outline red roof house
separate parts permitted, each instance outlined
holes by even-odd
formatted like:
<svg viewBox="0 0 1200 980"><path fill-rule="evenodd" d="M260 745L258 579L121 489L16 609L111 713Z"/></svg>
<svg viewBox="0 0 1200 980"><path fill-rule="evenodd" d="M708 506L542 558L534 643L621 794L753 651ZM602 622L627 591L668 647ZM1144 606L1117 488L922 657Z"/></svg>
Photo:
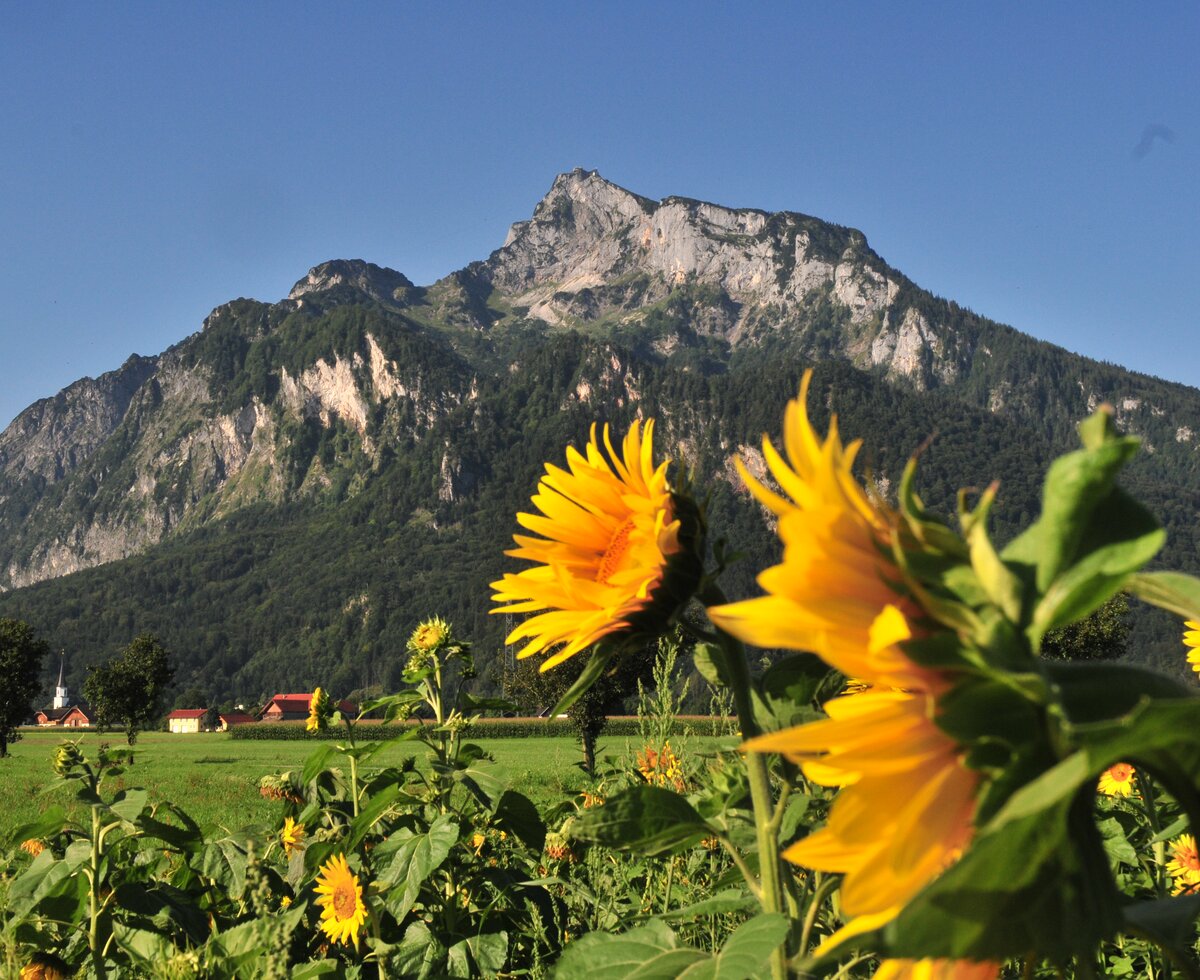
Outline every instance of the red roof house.
<svg viewBox="0 0 1200 980"><path fill-rule="evenodd" d="M243 712L234 711L226 713L219 714L219 730L223 731L237 725L254 723L258 720L253 715Z"/></svg>
<svg viewBox="0 0 1200 980"><path fill-rule="evenodd" d="M276 694L261 710L259 717L263 722L271 722L305 720L309 715L312 693L302 693L300 694ZM337 703L337 708L344 714L353 713L356 709L350 702L343 700Z"/></svg>

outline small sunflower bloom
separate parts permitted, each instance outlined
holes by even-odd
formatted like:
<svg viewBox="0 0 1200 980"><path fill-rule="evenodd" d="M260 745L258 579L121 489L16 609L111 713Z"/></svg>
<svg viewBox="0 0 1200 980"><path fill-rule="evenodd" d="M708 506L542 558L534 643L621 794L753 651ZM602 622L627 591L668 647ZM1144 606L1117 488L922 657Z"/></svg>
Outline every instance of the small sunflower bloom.
<svg viewBox="0 0 1200 980"><path fill-rule="evenodd" d="M356 948L366 919L366 908L362 896L363 890L358 878L350 870L347 861L343 853L332 857L322 866L316 880L315 891L317 895L316 904L322 909L320 926L331 942L347 945L353 942Z"/></svg>
<svg viewBox="0 0 1200 980"><path fill-rule="evenodd" d="M1134 776L1136 772L1135 768L1127 763L1118 763L1108 769L1099 777L1097 789L1102 794L1109 796L1119 796L1126 797L1132 795L1134 788Z"/></svg>
<svg viewBox="0 0 1200 980"><path fill-rule="evenodd" d="M540 537L515 534L516 548L505 553L510 557L532 561L536 565L492 583L497 614L539 613L521 623L507 638L508 645L524 641L517 658L549 653L541 669L550 669L601 640L646 629L658 630L687 596L678 594L692 574L685 541L691 532L679 515L687 503L673 493L667 479L667 463L654 464L652 446L654 423L650 419L643 428L635 421L617 452L605 426L601 440L594 425L584 452L567 448L568 471L548 463L532 502L539 514L518 513L518 524ZM688 578L675 580L678 572L685 572Z"/></svg>
<svg viewBox="0 0 1200 980"><path fill-rule="evenodd" d="M805 372L798 398L788 404L784 421L785 458L764 437L763 456L784 497L756 481L739 460L738 469L750 492L777 518L784 559L758 576L765 597L708 608L708 615L719 627L753 645L810 651L866 688L826 702L827 719L764 736L746 743L748 751L779 752L800 765L808 778L823 785L841 787L825 827L788 848L782 856L804 867L843 874L842 908L854 921L827 941L826 948L892 920L905 904L959 857L973 836L979 773L964 765L965 749L937 725L938 697L953 685L948 674L920 666L905 654L902 643L927 634L922 608L900 587L903 577L891 556L900 530L900 516L861 486L851 472L860 443L842 446L835 416L824 440L815 433L805 408L812 372Z"/></svg>
<svg viewBox="0 0 1200 980"><path fill-rule="evenodd" d="M482 833L477 832L473 834L471 841L471 846L476 856L480 856L481 852L485 845L487 840L486 835Z"/></svg>
<svg viewBox="0 0 1200 980"><path fill-rule="evenodd" d="M280 840L288 857L298 851L303 850L305 846L304 839L306 835L304 824L295 822L292 817L287 817L283 828L280 834Z"/></svg>
<svg viewBox="0 0 1200 980"><path fill-rule="evenodd" d="M1183 643L1188 648L1187 661L1195 672L1200 673L1200 623L1193 621L1185 621L1186 630L1183 635Z"/></svg>
<svg viewBox="0 0 1200 980"><path fill-rule="evenodd" d="M326 692L319 685L314 691L310 699L309 715L306 724L306 732L313 733L324 730L327 726L331 710L330 700Z"/></svg>
<svg viewBox="0 0 1200 980"><path fill-rule="evenodd" d="M43 841L36 839L30 839L23 841L20 845L20 850L28 854L33 857L40 855L45 849L45 845Z"/></svg>
<svg viewBox="0 0 1200 980"><path fill-rule="evenodd" d="M605 801L605 797L598 792L592 792L584 789L581 794L581 800L582 808L586 810L596 808L604 805Z"/></svg>

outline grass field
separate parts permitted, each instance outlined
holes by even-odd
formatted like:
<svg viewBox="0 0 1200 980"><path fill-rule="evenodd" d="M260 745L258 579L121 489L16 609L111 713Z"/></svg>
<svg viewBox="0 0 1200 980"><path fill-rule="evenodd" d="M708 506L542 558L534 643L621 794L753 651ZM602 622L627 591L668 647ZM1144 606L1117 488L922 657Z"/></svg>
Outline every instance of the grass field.
<svg viewBox="0 0 1200 980"><path fill-rule="evenodd" d="M307 742L232 740L227 733L180 735L148 731L138 737L134 766L111 782L114 788L139 786L148 790L152 801L168 800L181 805L206 832L270 822L278 818L280 804L263 799L258 790L261 776L301 767L315 746ZM42 795L42 789L56 780L50 764L57 744L75 733L32 731L10 748L11 757L0 760L0 840L9 830L34 818L43 808L59 803L65 806L76 819L83 813L67 787ZM576 764L582 756L574 738L548 738L477 740L506 772L513 786L541 806L586 785L587 779ZM394 765L410 755L424 759L427 749L409 741L386 747L377 758L379 766ZM91 757L101 742L124 748L125 740L118 732L100 736L90 732L82 735L81 749ZM597 756L630 754L638 747L625 738L601 739ZM718 740L697 737L687 741L698 749L715 745Z"/></svg>

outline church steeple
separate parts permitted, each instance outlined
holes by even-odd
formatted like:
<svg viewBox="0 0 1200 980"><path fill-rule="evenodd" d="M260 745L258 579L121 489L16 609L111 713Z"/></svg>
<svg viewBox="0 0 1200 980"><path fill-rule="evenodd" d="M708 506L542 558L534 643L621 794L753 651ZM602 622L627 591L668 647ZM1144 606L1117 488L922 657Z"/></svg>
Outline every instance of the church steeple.
<svg viewBox="0 0 1200 980"><path fill-rule="evenodd" d="M69 697L64 677L65 665L65 652L60 650L60 671L52 706L54 708L60 708L67 707L69 702Z"/></svg>

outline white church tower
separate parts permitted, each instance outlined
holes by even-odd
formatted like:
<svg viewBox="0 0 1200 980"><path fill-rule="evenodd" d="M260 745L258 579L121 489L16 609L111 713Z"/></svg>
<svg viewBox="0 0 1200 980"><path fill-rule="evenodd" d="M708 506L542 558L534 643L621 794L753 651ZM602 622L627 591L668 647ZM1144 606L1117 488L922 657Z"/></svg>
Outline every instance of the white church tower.
<svg viewBox="0 0 1200 980"><path fill-rule="evenodd" d="M65 653L60 653L60 672L55 691L52 708L64 708L68 706L69 702L68 690L65 684L64 675L64 667Z"/></svg>

